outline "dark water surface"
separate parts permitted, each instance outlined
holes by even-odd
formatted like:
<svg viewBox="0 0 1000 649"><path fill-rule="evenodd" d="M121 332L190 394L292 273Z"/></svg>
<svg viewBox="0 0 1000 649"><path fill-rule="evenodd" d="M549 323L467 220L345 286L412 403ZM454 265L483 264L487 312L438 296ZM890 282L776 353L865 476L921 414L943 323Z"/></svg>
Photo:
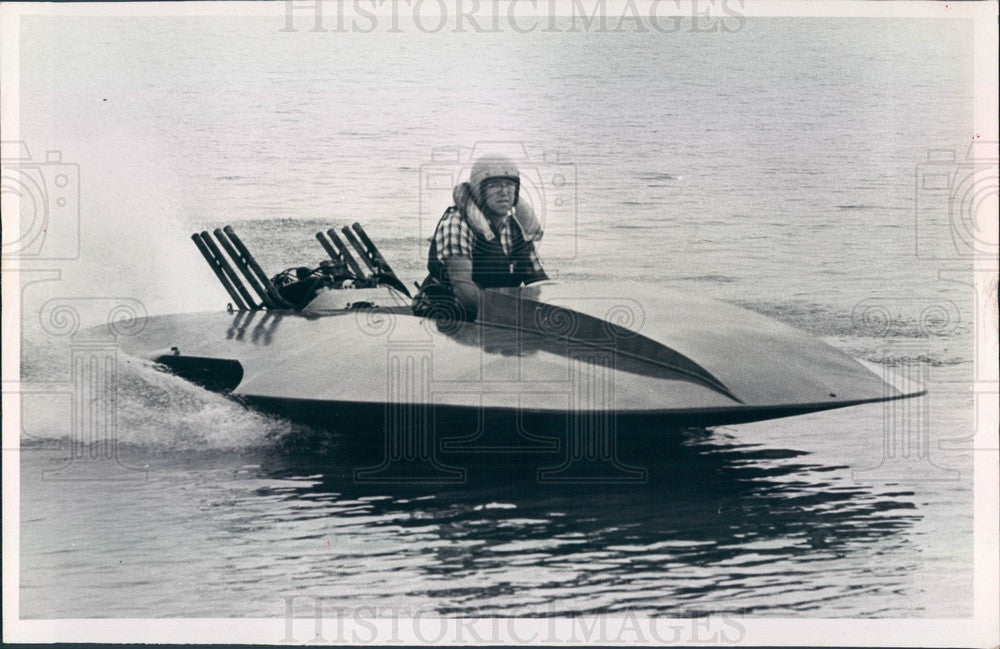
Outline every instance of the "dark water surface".
<svg viewBox="0 0 1000 649"><path fill-rule="evenodd" d="M805 452L740 443L726 434L692 431L671 436L642 484L540 484L530 472L475 473L463 484L423 486L357 484L347 466L231 453L166 453L145 459L146 481L93 483L81 491L37 476L39 467L59 465L64 452L38 449L26 453L24 488L34 505L25 515L22 603L44 611L39 598L56 587L94 596L59 602L57 612L67 616L117 615L281 615L284 595L308 595L346 606L367 603L459 615L524 616L621 611L684 617L727 612L844 615L905 613L921 593L913 578L920 555L914 535L923 516L913 489L874 489L844 480L844 467L816 465ZM122 462L138 461L124 450Z"/></svg>

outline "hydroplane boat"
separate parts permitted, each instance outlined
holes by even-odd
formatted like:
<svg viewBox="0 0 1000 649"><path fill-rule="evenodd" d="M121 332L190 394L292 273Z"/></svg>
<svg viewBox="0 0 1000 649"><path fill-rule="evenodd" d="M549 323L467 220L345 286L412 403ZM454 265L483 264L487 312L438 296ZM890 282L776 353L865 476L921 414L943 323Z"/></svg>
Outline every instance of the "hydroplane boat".
<svg viewBox="0 0 1000 649"><path fill-rule="evenodd" d="M413 315L410 292L359 224L315 235L329 258L315 268L294 268L269 278L231 226L191 236L231 300L225 311L149 317L144 327L118 339L123 352L148 359L180 377L258 409L313 426L346 432L427 429L455 431L474 447L488 423L507 422L519 444L544 446L548 433L592 427L627 429L707 427L777 418L922 395L921 387L907 385L801 331L762 315L705 297L659 292L642 285L543 282L515 288L487 289L476 322L461 321L445 305L423 318Z"/></svg>

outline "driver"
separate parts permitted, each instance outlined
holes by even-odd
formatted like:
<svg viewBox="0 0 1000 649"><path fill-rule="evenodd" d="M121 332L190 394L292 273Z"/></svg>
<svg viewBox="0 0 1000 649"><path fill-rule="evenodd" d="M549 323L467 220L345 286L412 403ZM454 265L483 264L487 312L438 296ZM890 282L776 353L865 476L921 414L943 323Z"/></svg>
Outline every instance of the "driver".
<svg viewBox="0 0 1000 649"><path fill-rule="evenodd" d="M520 175L516 164L508 158L499 155L480 157L473 165L468 182L459 184L453 191L454 204L445 211L437 226L431 241L428 259L428 275L414 300L414 310L417 315L427 315L437 301L448 301L457 306L463 319L474 320L478 311L482 290L488 288L513 287L547 279L534 245L542 236L541 226L530 206L519 199Z"/></svg>

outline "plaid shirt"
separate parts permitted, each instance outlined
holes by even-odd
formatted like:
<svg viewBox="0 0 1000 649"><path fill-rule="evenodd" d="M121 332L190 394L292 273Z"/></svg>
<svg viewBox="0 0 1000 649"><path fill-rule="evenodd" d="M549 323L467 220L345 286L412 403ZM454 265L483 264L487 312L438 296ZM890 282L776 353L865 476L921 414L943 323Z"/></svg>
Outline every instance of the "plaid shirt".
<svg viewBox="0 0 1000 649"><path fill-rule="evenodd" d="M460 209L452 207L444 215L438 225L434 236L436 245L437 258L443 263L447 259L453 257L465 257L471 259L475 235L472 228L462 216ZM512 229L515 225L512 216L508 215L499 234L499 241L505 254L510 255L513 247L513 236ZM533 268L536 273L543 273L543 268L535 248L532 244L528 250L528 256Z"/></svg>

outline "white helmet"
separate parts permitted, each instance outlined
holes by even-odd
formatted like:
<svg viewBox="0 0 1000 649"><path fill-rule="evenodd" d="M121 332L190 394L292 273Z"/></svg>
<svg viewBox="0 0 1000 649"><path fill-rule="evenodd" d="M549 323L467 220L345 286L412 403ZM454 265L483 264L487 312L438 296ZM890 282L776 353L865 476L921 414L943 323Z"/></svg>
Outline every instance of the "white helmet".
<svg viewBox="0 0 1000 649"><path fill-rule="evenodd" d="M487 180L499 178L504 178L512 180L516 183L514 203L517 204L518 200L520 181L519 171L515 163L510 159L501 155L489 155L477 159L472 168L469 181L470 188L477 204L482 204L482 184Z"/></svg>

